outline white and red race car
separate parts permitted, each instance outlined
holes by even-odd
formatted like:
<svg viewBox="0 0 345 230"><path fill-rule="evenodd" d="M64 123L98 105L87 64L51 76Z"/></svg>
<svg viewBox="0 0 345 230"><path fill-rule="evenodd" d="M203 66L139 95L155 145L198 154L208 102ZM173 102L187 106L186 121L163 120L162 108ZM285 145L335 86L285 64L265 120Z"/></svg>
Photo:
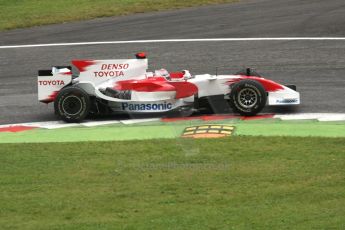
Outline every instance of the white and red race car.
<svg viewBox="0 0 345 230"><path fill-rule="evenodd" d="M100 114L110 112L136 114L151 113L178 114L186 116L190 115L195 111L207 108L216 113L230 108L236 113L246 116L256 115L267 105L295 105L300 104L300 96L293 85L285 86L270 80L263 78L247 69L234 75L213 75L207 74L193 75L187 70L179 72L169 72L164 69L148 72L148 62L145 53L137 53L135 59L91 60L75 60L71 63L76 67L78 74L73 74L71 66L56 66L49 70L38 70L38 100L45 103L54 102L55 113L63 120L67 122L80 122L90 114Z"/></svg>

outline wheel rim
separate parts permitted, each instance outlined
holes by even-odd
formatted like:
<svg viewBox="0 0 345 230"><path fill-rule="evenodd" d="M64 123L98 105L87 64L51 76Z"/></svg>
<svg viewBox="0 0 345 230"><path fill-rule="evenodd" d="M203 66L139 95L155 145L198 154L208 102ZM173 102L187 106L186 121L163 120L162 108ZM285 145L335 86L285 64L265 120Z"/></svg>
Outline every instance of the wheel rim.
<svg viewBox="0 0 345 230"><path fill-rule="evenodd" d="M243 88L238 94L238 103L244 108L250 108L254 107L257 102L258 98L257 93L254 89L248 88Z"/></svg>
<svg viewBox="0 0 345 230"><path fill-rule="evenodd" d="M83 105L82 107L82 102L80 98L74 95L70 95L63 99L62 104L62 108L64 113L70 116L74 116L78 114L82 111Z"/></svg>

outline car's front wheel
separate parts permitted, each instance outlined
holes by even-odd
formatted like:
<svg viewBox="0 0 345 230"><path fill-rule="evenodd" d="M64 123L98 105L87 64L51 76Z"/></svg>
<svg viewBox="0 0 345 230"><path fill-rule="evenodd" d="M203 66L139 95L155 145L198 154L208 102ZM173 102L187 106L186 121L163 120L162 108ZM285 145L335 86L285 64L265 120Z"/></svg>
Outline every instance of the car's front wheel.
<svg viewBox="0 0 345 230"><path fill-rule="evenodd" d="M238 113L244 116L254 116L262 110L266 104L267 96L266 92L263 86L259 82L251 80L243 80L233 85L229 97L229 103L234 112Z"/></svg>
<svg viewBox="0 0 345 230"><path fill-rule="evenodd" d="M58 116L58 117L67 122L79 122L83 120L89 113L90 109L90 100L89 96L83 89L76 87L66 87L59 92L54 102L54 106L55 112Z"/></svg>

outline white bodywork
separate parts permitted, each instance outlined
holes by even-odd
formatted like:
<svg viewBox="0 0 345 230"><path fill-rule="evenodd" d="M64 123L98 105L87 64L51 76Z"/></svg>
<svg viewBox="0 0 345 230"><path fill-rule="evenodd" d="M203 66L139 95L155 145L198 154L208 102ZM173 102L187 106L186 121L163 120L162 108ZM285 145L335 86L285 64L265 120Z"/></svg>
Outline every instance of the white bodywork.
<svg viewBox="0 0 345 230"><path fill-rule="evenodd" d="M38 97L39 101L48 103L53 102L56 95L61 89L70 83L85 90L91 96L107 101L113 111L120 111L144 113L149 112L164 112L172 110L182 106L188 106L192 105L196 95L198 98L219 95L224 95L225 99L231 89L230 85L243 79L247 79L247 76L235 75L214 75L206 74L193 76L186 70L182 78L170 78L169 73L159 70L154 73L147 72L148 66L147 59L121 59L119 60L77 60L72 62L79 71L79 76L72 79L72 74L70 69L62 68L53 68L51 76L38 76ZM267 105L293 105L300 104L300 97L299 93L285 86L276 83L277 90L268 91ZM108 88L115 88L121 84L128 81L139 86L139 90L131 89L130 99L119 98L107 95L103 92ZM197 89L197 92L190 95L186 94L185 97L177 98L177 94L185 94L183 91L185 86L183 82L187 82L185 85L191 88L193 84ZM155 79L158 78L157 83L162 84L162 90L156 89L150 91L151 85L155 86ZM170 90L169 84L173 86L181 86L179 90ZM256 78L252 80L266 81L272 82L262 78ZM150 85L146 90L146 84ZM149 80L149 84L144 82ZM166 79L164 82L162 78Z"/></svg>
<svg viewBox="0 0 345 230"><path fill-rule="evenodd" d="M59 91L64 87L71 83L72 79L72 75L71 70L65 68L61 69L56 69L58 68L53 67L51 72L51 76L38 76L37 82L38 88L38 100L42 102L46 102L48 103L52 101L56 96Z"/></svg>

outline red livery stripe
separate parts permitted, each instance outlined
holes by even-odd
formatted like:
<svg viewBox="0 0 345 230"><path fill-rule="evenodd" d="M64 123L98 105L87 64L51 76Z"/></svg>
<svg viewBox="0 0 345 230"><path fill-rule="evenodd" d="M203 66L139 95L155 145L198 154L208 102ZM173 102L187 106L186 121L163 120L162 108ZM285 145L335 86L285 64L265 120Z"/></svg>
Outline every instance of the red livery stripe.
<svg viewBox="0 0 345 230"><path fill-rule="evenodd" d="M138 80L132 80L118 81L114 87L114 89L122 91L125 90L133 90L139 92L157 92L172 91L176 91L176 99L188 97L197 94L198 90L197 86L191 83L184 81L171 82L162 77L153 77L148 79Z"/></svg>
<svg viewBox="0 0 345 230"><path fill-rule="evenodd" d="M241 80L243 80L247 79L256 81L262 84L266 92L272 92L282 90L284 89L283 86L273 81L266 79L258 77L252 76L244 76L244 75L239 78L229 80L229 81L226 82L231 85Z"/></svg>
<svg viewBox="0 0 345 230"><path fill-rule="evenodd" d="M72 63L75 67L77 67L80 72L82 72L86 71L86 69L87 67L92 65L96 63L95 61L91 60L73 60Z"/></svg>

